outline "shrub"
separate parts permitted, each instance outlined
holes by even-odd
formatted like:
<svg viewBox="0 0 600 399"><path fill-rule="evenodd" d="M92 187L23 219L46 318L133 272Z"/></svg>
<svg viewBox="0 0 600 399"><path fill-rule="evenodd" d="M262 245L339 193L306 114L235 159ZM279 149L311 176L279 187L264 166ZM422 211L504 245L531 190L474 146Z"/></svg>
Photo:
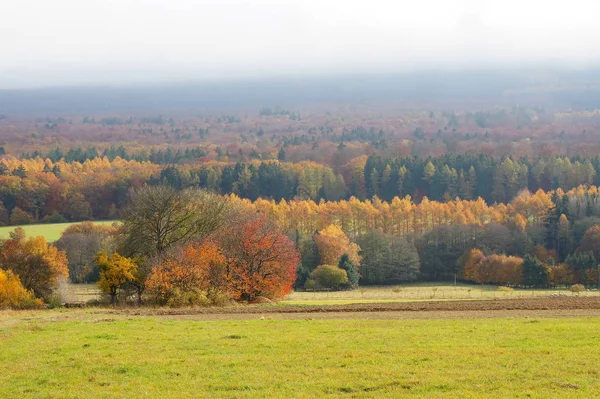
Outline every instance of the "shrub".
<svg viewBox="0 0 600 399"><path fill-rule="evenodd" d="M585 291L585 289L584 285L580 284L575 284L570 287L570 291L574 293L579 293L583 291Z"/></svg>
<svg viewBox="0 0 600 399"><path fill-rule="evenodd" d="M69 220L56 211L52 211L54 212L50 215L45 216L40 222L43 223L49 223L47 224L56 223L65 223Z"/></svg>
<svg viewBox="0 0 600 399"><path fill-rule="evenodd" d="M314 280L314 288L321 288L338 289L344 284L348 283L348 277L346 271L336 266L330 265L321 265L314 270L310 275L307 284L310 280Z"/></svg>
<svg viewBox="0 0 600 399"><path fill-rule="evenodd" d="M174 290L171 296L168 300L166 304L170 307L205 307L209 306L213 304L204 291L197 289L191 289L193 290L186 291Z"/></svg>
<svg viewBox="0 0 600 399"><path fill-rule="evenodd" d="M204 306L203 301L205 299L216 304L223 304L227 299L227 280L224 274L226 270L225 265L225 259L218 247L209 240L201 244L192 244L171 250L161 258L157 259L151 272L146 281L146 288L151 299L160 305L177 306ZM199 293L205 298L201 300Z"/></svg>
<svg viewBox="0 0 600 399"><path fill-rule="evenodd" d="M506 286L499 286L498 289L498 291L504 292L508 292L513 291L513 288Z"/></svg>
<svg viewBox="0 0 600 399"><path fill-rule="evenodd" d="M0 269L0 309L10 308L11 309L32 309L41 308L43 305L41 300L35 298L32 292L25 289L21 283L18 277L11 272Z"/></svg>

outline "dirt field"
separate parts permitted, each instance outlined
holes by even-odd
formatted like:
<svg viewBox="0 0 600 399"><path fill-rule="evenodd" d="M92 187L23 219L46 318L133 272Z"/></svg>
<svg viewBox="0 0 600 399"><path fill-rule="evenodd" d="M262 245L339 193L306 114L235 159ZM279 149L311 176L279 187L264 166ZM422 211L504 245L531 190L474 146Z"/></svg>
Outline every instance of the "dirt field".
<svg viewBox="0 0 600 399"><path fill-rule="evenodd" d="M600 317L600 297L548 297L542 298L433 302L435 301L314 306L248 305L219 308L188 308L182 309L160 308L123 308L119 309L103 308L60 309L52 311L0 311L0 328L24 321L34 321L47 322L71 320L86 320L92 322L114 321L120 319L133 319L146 316L173 319L206 321L215 320L247 320L266 319L295 320L308 319L362 319L383 320L406 319L470 319L493 318L558 318L581 317Z"/></svg>
<svg viewBox="0 0 600 399"><path fill-rule="evenodd" d="M600 317L600 298L578 297L515 299L471 301L421 302L397 303L380 303L318 306L251 306L241 306L221 308L173 309L162 308L154 309L146 308L140 309L98 310L96 314L127 316L162 316L179 319L202 320L223 320L227 319L238 320L263 318L282 319L385 319L482 318L515 317Z"/></svg>

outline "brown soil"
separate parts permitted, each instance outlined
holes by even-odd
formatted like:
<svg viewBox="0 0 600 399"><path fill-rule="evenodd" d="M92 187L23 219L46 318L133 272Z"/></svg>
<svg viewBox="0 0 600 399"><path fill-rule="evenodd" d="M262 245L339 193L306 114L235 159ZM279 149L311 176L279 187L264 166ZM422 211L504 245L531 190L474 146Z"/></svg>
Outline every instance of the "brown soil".
<svg viewBox="0 0 600 399"><path fill-rule="evenodd" d="M0 329L24 322L37 324L71 320L83 320L100 323L134 318L140 316L155 316L173 319L202 321L221 320L247 320L276 319L281 320L294 319L298 320L331 319L391 320L400 319L464 319L487 318L555 318L578 317L600 317L600 297L563 297L542 298L431 302L379 303L363 304L315 306L241 305L221 308L173 309L166 308L72 309L60 309L52 311L0 311Z"/></svg>
<svg viewBox="0 0 600 399"><path fill-rule="evenodd" d="M231 319L257 319L261 318L286 319L350 319L396 319L419 318L462 318L509 317L600 317L600 297L549 297L545 298L459 301L429 302L381 303L315 306L277 306L253 305L218 308L177 309L155 308L103 310L98 313L111 313L132 316L164 316L182 319L214 320Z"/></svg>

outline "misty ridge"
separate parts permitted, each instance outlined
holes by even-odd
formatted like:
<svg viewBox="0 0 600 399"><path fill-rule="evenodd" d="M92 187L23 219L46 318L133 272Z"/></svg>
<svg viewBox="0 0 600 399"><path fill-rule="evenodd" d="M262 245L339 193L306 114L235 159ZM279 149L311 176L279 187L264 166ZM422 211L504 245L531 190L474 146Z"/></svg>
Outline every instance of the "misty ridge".
<svg viewBox="0 0 600 399"><path fill-rule="evenodd" d="M281 77L212 81L191 81L187 82L104 86L72 86L32 89L0 90L0 113L56 113L60 114L83 112L93 113L158 110L188 110L192 108L236 108L279 105L302 105L320 103L379 103L402 104L408 106L455 107L460 103L482 108L519 104L559 108L591 109L600 107L600 67L576 70L563 69L499 70L488 69L470 70L407 72L394 74L349 74L345 75Z"/></svg>

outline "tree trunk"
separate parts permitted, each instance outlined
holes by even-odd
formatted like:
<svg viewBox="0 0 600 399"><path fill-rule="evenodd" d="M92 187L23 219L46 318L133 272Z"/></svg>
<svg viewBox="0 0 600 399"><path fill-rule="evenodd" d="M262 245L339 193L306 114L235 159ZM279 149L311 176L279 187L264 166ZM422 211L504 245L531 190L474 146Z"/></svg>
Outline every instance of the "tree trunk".
<svg viewBox="0 0 600 399"><path fill-rule="evenodd" d="M140 306L142 305L142 295L144 290L139 288L137 290L137 305Z"/></svg>

